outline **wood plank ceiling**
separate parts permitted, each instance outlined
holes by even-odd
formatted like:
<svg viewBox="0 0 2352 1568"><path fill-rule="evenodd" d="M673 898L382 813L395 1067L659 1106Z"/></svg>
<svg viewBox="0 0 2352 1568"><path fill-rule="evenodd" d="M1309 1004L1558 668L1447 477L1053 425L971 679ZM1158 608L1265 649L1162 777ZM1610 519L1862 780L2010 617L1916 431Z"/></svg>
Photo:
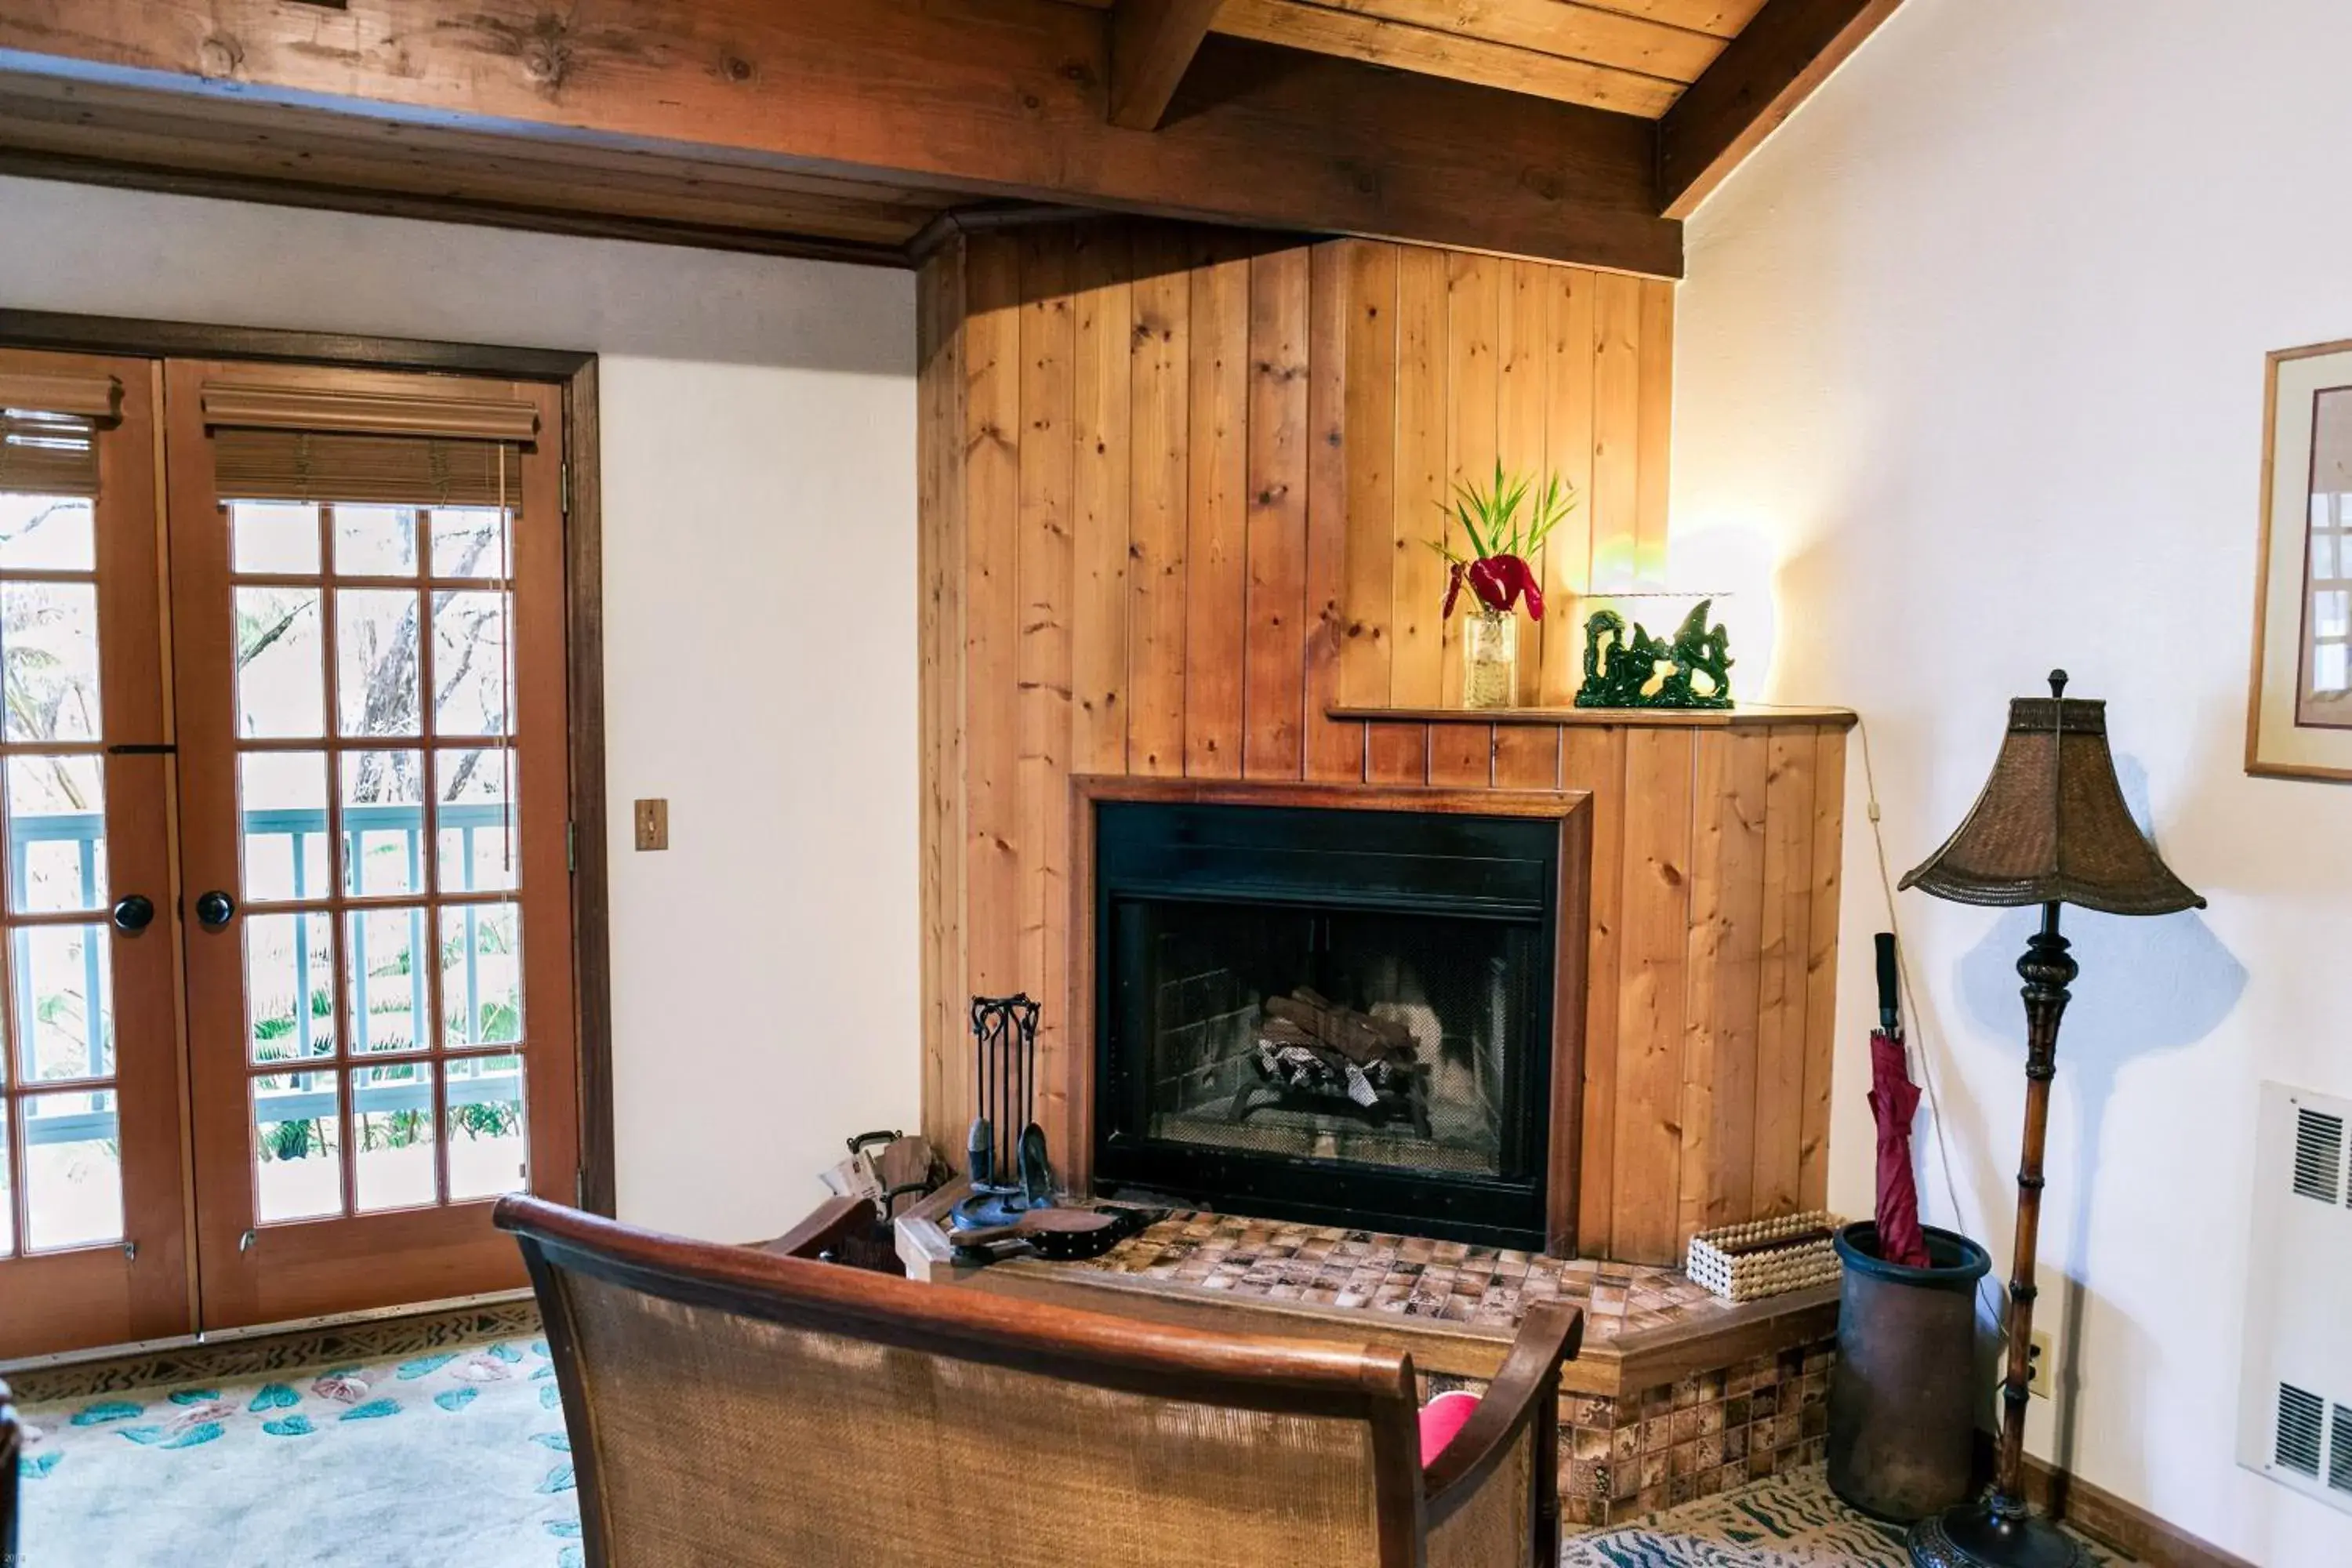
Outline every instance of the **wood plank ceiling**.
<svg viewBox="0 0 2352 1568"><path fill-rule="evenodd" d="M1662 117L1761 10L1766 0L1223 0L1208 26L1212 32L1653 119ZM1114 0L1073 0L1094 8L1109 8Z"/></svg>

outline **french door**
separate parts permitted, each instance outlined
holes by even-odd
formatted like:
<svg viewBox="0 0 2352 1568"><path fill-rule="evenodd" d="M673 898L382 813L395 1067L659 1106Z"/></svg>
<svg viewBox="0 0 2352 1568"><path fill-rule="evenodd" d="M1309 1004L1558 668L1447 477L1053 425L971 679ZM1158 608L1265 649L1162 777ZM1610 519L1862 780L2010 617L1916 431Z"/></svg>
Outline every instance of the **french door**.
<svg viewBox="0 0 2352 1568"><path fill-rule="evenodd" d="M572 1196L577 1161L559 403L553 388L530 384L176 360L116 364L121 412L100 427L90 561L45 543L38 564L18 568L0 509L0 652L10 724L0 749L5 865L13 1241L0 1246L0 1356L464 1295L524 1282L515 1249L487 1223L490 1201L511 1190ZM89 696L33 704L47 729L17 734L17 686L55 650L12 642L21 583L28 624L89 643ZM119 1181L119 1222L92 1194ZM86 374L94 362L16 355Z"/></svg>
<svg viewBox="0 0 2352 1568"><path fill-rule="evenodd" d="M152 362L0 352L0 1356L173 1334L190 1327L194 1299L185 1223L177 942L171 928L170 717L162 637L161 533L155 468L160 371Z"/></svg>

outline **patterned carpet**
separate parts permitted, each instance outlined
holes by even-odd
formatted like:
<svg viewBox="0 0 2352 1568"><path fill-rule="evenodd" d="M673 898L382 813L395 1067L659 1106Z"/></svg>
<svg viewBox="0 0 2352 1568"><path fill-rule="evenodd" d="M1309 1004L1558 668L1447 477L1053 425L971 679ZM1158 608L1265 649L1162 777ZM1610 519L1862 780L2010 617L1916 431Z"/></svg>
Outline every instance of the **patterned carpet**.
<svg viewBox="0 0 2352 1568"><path fill-rule="evenodd" d="M179 1568L230 1563L259 1568L580 1568L578 1502L551 1361L526 1312L502 1322L485 1313L476 1322L524 1332L453 1339L447 1324L356 1331L258 1352L214 1352L212 1361L18 1377L29 1445L20 1464L24 1506L22 1568ZM142 1373L224 1369L244 1375L141 1381Z"/></svg>
<svg viewBox="0 0 2352 1568"><path fill-rule="evenodd" d="M1828 1489L1822 1467L1812 1466L1619 1527L1574 1537L1563 1546L1562 1568L1909 1568L1901 1527L1878 1522L1843 1505ZM2085 1542L2092 1562L2105 1568L2130 1568L2129 1561Z"/></svg>
<svg viewBox="0 0 2352 1568"><path fill-rule="evenodd" d="M257 1568L580 1568L578 1500L551 1363L526 1307L17 1378L30 1442L21 1465L25 1511L22 1568L175 1568L224 1562ZM1563 1568L1904 1568L1900 1533L1843 1507L1814 1466L1621 1527L1572 1538L1562 1552Z"/></svg>

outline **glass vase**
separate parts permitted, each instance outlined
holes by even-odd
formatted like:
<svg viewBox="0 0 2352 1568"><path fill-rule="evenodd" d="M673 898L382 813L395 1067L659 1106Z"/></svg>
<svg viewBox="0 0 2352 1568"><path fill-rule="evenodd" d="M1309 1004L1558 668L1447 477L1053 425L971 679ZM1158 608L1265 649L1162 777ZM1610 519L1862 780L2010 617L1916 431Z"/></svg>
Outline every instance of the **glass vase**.
<svg viewBox="0 0 2352 1568"><path fill-rule="evenodd" d="M1465 708L1473 710L1507 708L1517 704L1517 620L1515 615L1482 608L1466 618L1463 663Z"/></svg>

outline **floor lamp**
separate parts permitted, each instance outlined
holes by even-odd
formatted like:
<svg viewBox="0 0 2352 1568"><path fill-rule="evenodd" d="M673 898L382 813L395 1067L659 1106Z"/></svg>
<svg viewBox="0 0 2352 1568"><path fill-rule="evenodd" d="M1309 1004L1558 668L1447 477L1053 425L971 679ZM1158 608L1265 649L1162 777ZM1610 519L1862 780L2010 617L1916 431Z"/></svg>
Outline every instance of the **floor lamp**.
<svg viewBox="0 0 2352 1568"><path fill-rule="evenodd" d="M2158 915L2204 906L2205 901L2171 872L2131 816L2119 786L2106 737L2104 701L2063 698L2064 671L2050 676L2051 697L2012 700L2005 741L1984 791L1953 837L1900 883L1953 901L1992 907L2041 906L2042 922L2019 963L2027 1022L2027 1092L2012 1267L2007 1313L2007 1364L1994 1483L1989 1496L1927 1518L1913 1527L1907 1542L1915 1568L2081 1568L2088 1561L2072 1537L2028 1509L2021 1477L2044 1144L2059 1023L2079 969L2059 929L2063 904L2119 915Z"/></svg>

